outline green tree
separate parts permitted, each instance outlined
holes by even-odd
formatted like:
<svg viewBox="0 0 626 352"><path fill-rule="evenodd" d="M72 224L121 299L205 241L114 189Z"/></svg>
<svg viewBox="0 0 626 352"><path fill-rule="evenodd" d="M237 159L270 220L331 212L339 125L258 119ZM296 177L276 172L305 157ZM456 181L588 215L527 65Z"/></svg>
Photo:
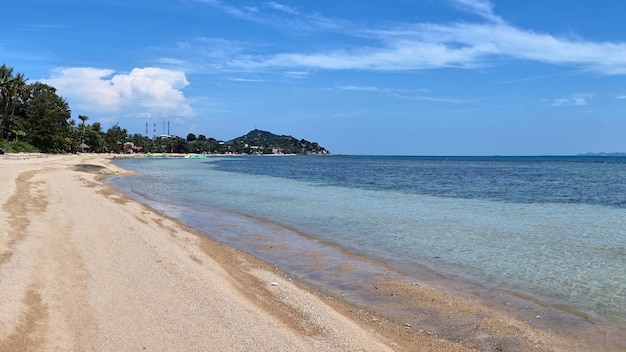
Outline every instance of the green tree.
<svg viewBox="0 0 626 352"><path fill-rule="evenodd" d="M24 102L27 97L28 89L27 80L22 72L13 76L13 68L3 64L0 68L0 98L2 108L0 112L0 136L8 140L18 141L20 137L26 136L25 125L23 119L23 113L18 116L14 115L17 109L18 113L22 111Z"/></svg>
<svg viewBox="0 0 626 352"><path fill-rule="evenodd" d="M81 151L80 145L81 141L81 133L80 128L76 126L76 120L72 119L69 122L70 126L69 130L70 150L70 152L74 153L80 151Z"/></svg>
<svg viewBox="0 0 626 352"><path fill-rule="evenodd" d="M226 151L226 147L224 143L219 141L212 137L208 139L209 152L214 153L225 153Z"/></svg>
<svg viewBox="0 0 626 352"><path fill-rule="evenodd" d="M187 144L189 144L188 149L190 152L197 153L210 152L210 144L206 139L202 140L198 138L197 140L192 141Z"/></svg>
<svg viewBox="0 0 626 352"><path fill-rule="evenodd" d="M151 152L157 150L156 145L155 141L154 141L148 137L140 134L134 134L130 136L129 140L137 147L141 147L143 152Z"/></svg>
<svg viewBox="0 0 626 352"><path fill-rule="evenodd" d="M197 139L195 134L191 133L189 133L186 138L187 142L191 142Z"/></svg>
<svg viewBox="0 0 626 352"><path fill-rule="evenodd" d="M105 134L102 130L101 124L98 122L94 122L92 125L88 126L85 136L85 141L91 148L91 150L97 153L102 153L107 151L106 147L105 138Z"/></svg>
<svg viewBox="0 0 626 352"><path fill-rule="evenodd" d="M85 136L85 122L90 118L84 115L80 115L77 117L81 120L82 124L81 123L82 129L81 142L80 146L81 152L84 152Z"/></svg>
<svg viewBox="0 0 626 352"><path fill-rule="evenodd" d="M48 85L38 82L30 85L30 96L27 101L26 117L28 125L27 138L28 142L43 152L67 152L71 150L71 141L70 137L71 127L70 121L71 113L69 106L66 100L56 94L56 89Z"/></svg>
<svg viewBox="0 0 626 352"><path fill-rule="evenodd" d="M186 140L180 137L174 136L175 137L170 137L165 139L164 141L166 145L166 152L175 153L189 153L189 148L188 150L189 145Z"/></svg>
<svg viewBox="0 0 626 352"><path fill-rule="evenodd" d="M4 126L4 122L8 117L8 113L10 108L11 102L10 93L11 95L11 83L13 79L13 68L4 64L0 66L0 99L2 103L2 111L0 111L0 127ZM3 135L4 137L4 131L2 131Z"/></svg>
<svg viewBox="0 0 626 352"><path fill-rule="evenodd" d="M126 141L128 136L127 130L120 128L117 123L107 130L105 137L105 142L106 148L109 152L118 153L122 152L123 145Z"/></svg>

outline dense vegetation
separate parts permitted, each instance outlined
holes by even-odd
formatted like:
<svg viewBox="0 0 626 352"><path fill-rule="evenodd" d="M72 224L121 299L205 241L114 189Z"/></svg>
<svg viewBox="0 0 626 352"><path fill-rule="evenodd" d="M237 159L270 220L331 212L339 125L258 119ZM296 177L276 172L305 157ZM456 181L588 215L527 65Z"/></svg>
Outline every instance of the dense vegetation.
<svg viewBox="0 0 626 352"><path fill-rule="evenodd" d="M236 150L240 150L246 153L272 153L295 154L325 154L329 152L317 143L308 141L303 139L299 140L291 136L281 135L276 135L272 133L255 129L246 135L236 138L231 142Z"/></svg>
<svg viewBox="0 0 626 352"><path fill-rule="evenodd" d="M126 152L159 152L182 153L196 152L221 153L266 153L278 152L288 154L320 154L328 152L316 143L296 139L290 136L278 136L268 132L256 130L230 141L225 142L199 135L189 134L186 139L175 136L160 136L153 139L140 134L129 134L127 130L116 124L104 132L100 123L87 124L89 117L85 115L79 115L79 124L71 116L71 111L68 102L58 95L54 87L39 82L29 83L23 73L15 73L13 68L3 64L0 68L0 153L29 152L60 153L72 153L84 151L121 153Z"/></svg>

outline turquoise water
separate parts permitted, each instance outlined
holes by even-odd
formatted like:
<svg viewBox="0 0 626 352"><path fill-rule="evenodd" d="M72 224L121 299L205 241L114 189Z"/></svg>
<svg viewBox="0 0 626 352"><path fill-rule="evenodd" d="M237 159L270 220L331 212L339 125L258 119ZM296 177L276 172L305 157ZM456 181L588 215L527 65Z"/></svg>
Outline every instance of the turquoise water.
<svg viewBox="0 0 626 352"><path fill-rule="evenodd" d="M112 179L113 185L174 217L317 283L341 288L344 283L294 261L293 257L260 250L262 244L289 246L297 256L299 248L316 246L324 256L340 255L341 251L365 255L416 277L435 274L489 291L515 292L550 306L577 312L598 324L626 326L626 159L577 157L511 158L365 157L331 156L325 157L227 157L200 160L180 159L124 159L115 161L119 166L140 172L141 176Z"/></svg>

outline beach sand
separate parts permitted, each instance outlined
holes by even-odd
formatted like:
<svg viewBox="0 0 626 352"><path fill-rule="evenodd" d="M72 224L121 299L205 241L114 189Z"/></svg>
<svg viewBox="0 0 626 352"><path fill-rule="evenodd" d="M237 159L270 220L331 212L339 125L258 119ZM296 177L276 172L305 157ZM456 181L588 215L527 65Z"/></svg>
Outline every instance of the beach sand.
<svg viewBox="0 0 626 352"><path fill-rule="evenodd" d="M434 312L448 312L449 333L444 336L377 314L376 310L353 306L309 288L252 256L222 244L131 199L99 181L108 174L126 174L103 155L18 155L0 156L0 351L373 351L580 351L593 350L588 343L568 336L536 328L511 316L439 290L393 282L380 283L382 288L405 298L404 303L424 307L424 321Z"/></svg>

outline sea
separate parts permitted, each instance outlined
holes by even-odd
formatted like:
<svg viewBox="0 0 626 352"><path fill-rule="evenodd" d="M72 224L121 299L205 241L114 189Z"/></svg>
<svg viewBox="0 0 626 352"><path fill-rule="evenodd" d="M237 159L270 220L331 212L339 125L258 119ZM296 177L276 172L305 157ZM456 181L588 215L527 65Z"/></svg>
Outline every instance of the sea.
<svg viewBox="0 0 626 352"><path fill-rule="evenodd" d="M361 305L369 306L374 297L360 294L373 278L392 274L404 279L431 283L494 304L519 305L515 311L534 324L580 331L606 332L616 328L622 332L626 326L626 157L585 156L543 157L429 157L407 156L333 156L217 156L204 159L163 158L124 158L113 160L118 166L137 172L138 176L116 177L108 180L113 186L156 209L225 243L250 253L315 287Z"/></svg>

